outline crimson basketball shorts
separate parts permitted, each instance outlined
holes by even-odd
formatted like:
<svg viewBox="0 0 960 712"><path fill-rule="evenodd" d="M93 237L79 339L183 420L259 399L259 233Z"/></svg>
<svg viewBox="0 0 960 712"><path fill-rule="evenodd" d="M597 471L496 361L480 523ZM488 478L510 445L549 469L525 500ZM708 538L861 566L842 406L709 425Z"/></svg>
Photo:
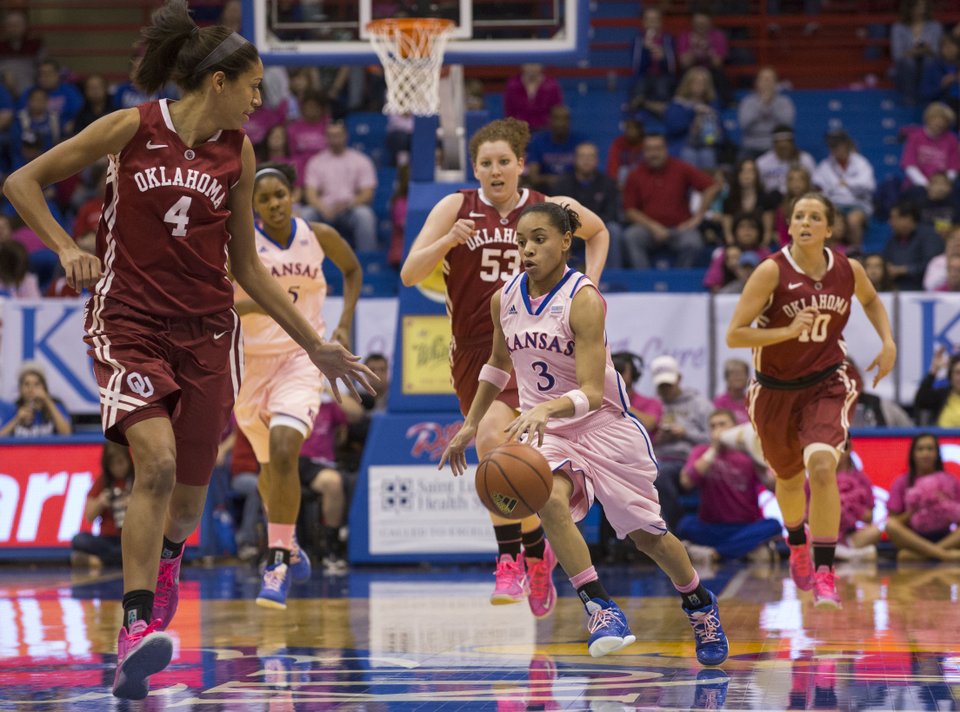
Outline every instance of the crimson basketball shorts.
<svg viewBox="0 0 960 712"><path fill-rule="evenodd" d="M748 411L761 443L765 459L778 478L789 479L805 470L804 449L813 444L827 445L839 452L845 449L851 419L858 394L855 382L844 365L822 381L811 386L796 390L766 388L753 380L747 392Z"/></svg>
<svg viewBox="0 0 960 712"><path fill-rule="evenodd" d="M455 338L451 343L450 360L453 385L459 402L462 414L466 416L477 392L480 371L489 359L491 352L491 335L472 339ZM516 374L512 372L510 380L496 400L503 402L515 410L519 410L519 397Z"/></svg>
<svg viewBox="0 0 960 712"><path fill-rule="evenodd" d="M158 415L158 407L170 417L175 437L177 483L197 486L208 485L215 462L220 437L228 422L240 384L242 371L242 340L239 319L233 309L207 316L174 318L150 315L112 299L95 297L88 301L85 313L85 337L100 393L102 423L105 437L127 446L125 431L137 422Z"/></svg>

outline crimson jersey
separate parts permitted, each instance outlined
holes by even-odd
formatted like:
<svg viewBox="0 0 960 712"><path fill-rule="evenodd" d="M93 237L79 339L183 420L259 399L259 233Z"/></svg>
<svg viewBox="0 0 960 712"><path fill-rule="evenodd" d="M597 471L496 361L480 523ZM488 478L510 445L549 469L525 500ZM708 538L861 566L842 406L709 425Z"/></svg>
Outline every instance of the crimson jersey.
<svg viewBox="0 0 960 712"><path fill-rule="evenodd" d="M841 335L849 317L855 281L848 258L826 247L827 271L818 282L803 272L790 254L788 246L771 256L779 268L779 283L757 321L760 328L778 328L788 326L799 311L806 307L815 306L820 310L809 332L805 331L799 337L772 345L754 349L754 368L762 375L782 381L793 381L822 372L841 363L848 351Z"/></svg>
<svg viewBox="0 0 960 712"><path fill-rule="evenodd" d="M482 189L466 189L459 192L465 197L456 218L473 220L475 224L474 235L464 244L456 246L446 254L443 265L447 296L446 303L454 339L492 334L493 326L490 311L490 299L520 268L520 255L516 245L515 229L521 212L529 205L545 202L544 194L527 189L522 189L520 200L507 217L501 217L497 210L482 193Z"/></svg>
<svg viewBox="0 0 960 712"><path fill-rule="evenodd" d="M103 274L96 287L96 296L114 299L143 312L166 317L205 316L232 308L233 290L226 268L228 201L229 189L237 183L242 173L241 150L245 134L242 130L220 131L204 143L191 148L182 143L171 120L166 99L139 105L140 125L135 135L119 154L110 156L104 207L97 234L97 253L103 264Z"/></svg>

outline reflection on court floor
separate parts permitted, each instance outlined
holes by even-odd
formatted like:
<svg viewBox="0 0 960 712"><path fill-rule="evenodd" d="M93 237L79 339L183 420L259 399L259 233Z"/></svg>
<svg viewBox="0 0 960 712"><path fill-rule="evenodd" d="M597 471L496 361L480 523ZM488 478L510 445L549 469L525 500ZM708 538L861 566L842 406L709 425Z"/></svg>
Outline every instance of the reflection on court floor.
<svg viewBox="0 0 960 712"><path fill-rule="evenodd" d="M267 611L252 603L260 580L246 567L188 568L184 571L180 608L171 630L177 646L170 669L152 679L152 693L144 703L120 703L109 694L119 617L120 575L78 576L65 569L0 568L0 710L210 709L235 710L535 710L931 710L956 709L960 683L959 610L960 567L885 568L872 565L837 571L845 607L839 612L815 610L806 594L798 594L784 568L728 566L711 572L708 586L720 593L722 617L731 642L731 657L719 670L696 664L690 630L667 579L649 567L604 568L607 585L627 614L638 643L616 654L596 660L586 652L583 606L571 595L562 596L553 617L537 622L524 605L492 607L487 602L493 578L486 569L379 569L356 571L339 578L317 576L296 591L287 612Z"/></svg>

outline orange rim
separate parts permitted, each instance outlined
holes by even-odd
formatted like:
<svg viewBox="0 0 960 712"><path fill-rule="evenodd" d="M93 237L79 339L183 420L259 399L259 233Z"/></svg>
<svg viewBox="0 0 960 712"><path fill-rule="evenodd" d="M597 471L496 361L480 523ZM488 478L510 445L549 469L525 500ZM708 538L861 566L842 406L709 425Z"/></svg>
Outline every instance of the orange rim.
<svg viewBox="0 0 960 712"><path fill-rule="evenodd" d="M455 24L452 20L439 18L388 18L370 21L367 25L367 30L372 33L380 35L385 35L397 30L405 34L411 34L415 32L434 34L439 34L453 29Z"/></svg>

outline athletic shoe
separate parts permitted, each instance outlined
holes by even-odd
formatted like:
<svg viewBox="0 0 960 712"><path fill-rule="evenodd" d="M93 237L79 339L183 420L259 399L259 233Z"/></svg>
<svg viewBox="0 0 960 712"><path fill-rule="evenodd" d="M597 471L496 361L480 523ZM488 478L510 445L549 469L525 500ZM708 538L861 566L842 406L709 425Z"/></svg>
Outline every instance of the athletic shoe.
<svg viewBox="0 0 960 712"><path fill-rule="evenodd" d="M833 609L837 609L841 608L841 603L839 595L836 589L835 573L833 567L822 565L816 571L814 575L814 582L813 591L814 605L818 608Z"/></svg>
<svg viewBox="0 0 960 712"><path fill-rule="evenodd" d="M177 558L160 560L153 607L153 619L160 622L160 630L165 630L171 623L178 607L179 595L179 577L182 559L182 552Z"/></svg>
<svg viewBox="0 0 960 712"><path fill-rule="evenodd" d="M625 647L635 642L636 638L630 631L625 615L615 602L594 598L585 604L590 617L587 626L590 636L588 640L588 648L592 657L600 657Z"/></svg>
<svg viewBox="0 0 960 712"><path fill-rule="evenodd" d="M496 580L494 592L491 594L490 601L492 605L503 605L516 603L521 601L529 595L530 591L529 581L525 572L524 559L522 553L515 559L508 554L504 554L498 559L495 574Z"/></svg>
<svg viewBox="0 0 960 712"><path fill-rule="evenodd" d="M807 591L812 589L814 584L814 570L811 556L810 535L809 528L805 527L806 540L804 544L795 546L788 543L790 553L789 564L791 577L799 590Z"/></svg>
<svg viewBox="0 0 960 712"><path fill-rule="evenodd" d="M347 561L341 556L333 554L329 554L323 558L322 562L324 569L324 574L332 576L341 576L347 574L349 567Z"/></svg>
<svg viewBox="0 0 960 712"><path fill-rule="evenodd" d="M310 559L306 553L299 545L295 545L291 551L290 556L289 572L294 582L298 583L302 583L310 579L312 571L312 567Z"/></svg>
<svg viewBox="0 0 960 712"><path fill-rule="evenodd" d="M287 609L286 600L291 578L288 574L288 567L285 563L268 565L263 574L261 590L256 600L257 604L264 607L282 610Z"/></svg>
<svg viewBox="0 0 960 712"><path fill-rule="evenodd" d="M531 610L536 618L543 618L551 614L554 609L557 598L557 590L553 580L552 573L557 564L557 559L549 543L545 540L544 556L542 560L527 559L526 564L530 587L528 602Z"/></svg>
<svg viewBox="0 0 960 712"><path fill-rule="evenodd" d="M149 690L149 676L163 670L170 662L173 652L173 640L168 634L161 632L160 620L155 619L148 625L146 621L138 620L133 623L129 630L125 626L120 629L117 645L117 665L113 687L113 695L122 699L141 700L147 697Z"/></svg>
<svg viewBox="0 0 960 712"><path fill-rule="evenodd" d="M702 608L692 610L682 606L683 610L693 628L696 644L696 657L701 664L714 666L723 663L728 655L728 642L720 621L718 604L715 596L712 592L707 591L710 597L710 604Z"/></svg>
<svg viewBox="0 0 960 712"><path fill-rule="evenodd" d="M723 708L727 694L729 678L723 670L712 668L700 670L697 676L697 685L694 703L695 709L718 710Z"/></svg>

